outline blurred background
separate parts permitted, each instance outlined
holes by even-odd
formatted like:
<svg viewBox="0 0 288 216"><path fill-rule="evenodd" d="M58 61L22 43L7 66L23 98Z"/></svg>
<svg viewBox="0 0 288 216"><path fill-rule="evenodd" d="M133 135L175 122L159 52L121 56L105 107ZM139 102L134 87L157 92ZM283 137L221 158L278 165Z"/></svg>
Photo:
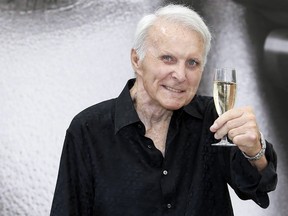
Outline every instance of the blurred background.
<svg viewBox="0 0 288 216"><path fill-rule="evenodd" d="M65 132L73 117L86 107L112 97L117 97L128 79L134 77L129 58L135 27L141 16L167 3L178 3L190 5L204 17L214 36L211 51L200 88L199 93L212 96L212 75L214 67L235 67L238 71L238 93L236 106L252 105L255 109L261 130L269 141L273 143L278 155L278 163L279 183L276 191L270 193L270 205L268 209L263 210L251 201L242 201L231 191L235 216L286 216L288 209L287 203L288 187L287 159L288 147L285 141L288 140L287 126L288 112L288 2L283 0L216 0L165 1L157 0L152 1L138 0L0 0L0 99L0 216L44 216L49 214L54 191Z"/></svg>

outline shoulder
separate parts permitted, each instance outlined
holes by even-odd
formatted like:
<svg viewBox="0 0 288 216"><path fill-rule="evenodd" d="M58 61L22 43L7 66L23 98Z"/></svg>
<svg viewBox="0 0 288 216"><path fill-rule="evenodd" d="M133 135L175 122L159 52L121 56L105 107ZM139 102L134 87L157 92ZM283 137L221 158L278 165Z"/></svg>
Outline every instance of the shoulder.
<svg viewBox="0 0 288 216"><path fill-rule="evenodd" d="M213 104L213 97L209 96L201 95L196 95L194 99L190 102L193 103L193 102L196 103L201 106L201 105L205 107L211 104L212 102Z"/></svg>
<svg viewBox="0 0 288 216"><path fill-rule="evenodd" d="M110 120L113 118L115 106L115 99L111 99L93 105L83 110L76 115L72 120L70 125L69 126L68 131L71 131L78 130L84 126L91 125L99 124L104 121L108 119Z"/></svg>
<svg viewBox="0 0 288 216"><path fill-rule="evenodd" d="M214 104L213 97L209 96L195 95L195 96L191 102L186 106L184 108L185 111L192 116L202 119L209 118L215 118L215 108Z"/></svg>
<svg viewBox="0 0 288 216"><path fill-rule="evenodd" d="M195 96L193 99L187 106L188 107L193 108L199 111L197 112L204 113L208 110L212 111L211 110L212 107L212 109L214 108L214 104L213 97L210 96L196 95Z"/></svg>

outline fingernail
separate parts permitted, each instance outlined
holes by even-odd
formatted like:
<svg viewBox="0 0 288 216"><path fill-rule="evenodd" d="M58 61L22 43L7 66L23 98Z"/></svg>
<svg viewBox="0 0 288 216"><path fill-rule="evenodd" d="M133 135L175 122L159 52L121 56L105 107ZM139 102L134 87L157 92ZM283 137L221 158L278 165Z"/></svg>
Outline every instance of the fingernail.
<svg viewBox="0 0 288 216"><path fill-rule="evenodd" d="M216 129L217 128L215 122L210 128L211 131L215 131Z"/></svg>
<svg viewBox="0 0 288 216"><path fill-rule="evenodd" d="M218 137L218 136L215 132L214 137L216 139L220 139L220 137Z"/></svg>

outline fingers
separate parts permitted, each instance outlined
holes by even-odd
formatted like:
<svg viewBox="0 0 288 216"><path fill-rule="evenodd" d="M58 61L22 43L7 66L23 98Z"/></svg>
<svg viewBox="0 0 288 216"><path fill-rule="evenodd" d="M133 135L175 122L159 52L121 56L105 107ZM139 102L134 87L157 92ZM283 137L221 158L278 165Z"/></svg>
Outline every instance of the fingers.
<svg viewBox="0 0 288 216"><path fill-rule="evenodd" d="M233 127L233 124L235 124L235 122L230 122L234 119L237 119L241 117L244 113L245 112L244 108L240 109L232 109L226 112L221 115L215 120L213 124L210 128L211 131L214 132L218 131L221 128L226 126L227 127ZM230 125L227 125L228 121Z"/></svg>
<svg viewBox="0 0 288 216"><path fill-rule="evenodd" d="M220 128L224 125L229 121L233 119L239 118L240 117L245 113L253 113L253 111L251 107L245 107L243 108L233 109L229 110L221 115L215 120L213 124L210 128L212 132L214 132Z"/></svg>
<svg viewBox="0 0 288 216"><path fill-rule="evenodd" d="M228 134L229 139L233 141L238 147L244 150L256 148L256 146L258 150L259 138L259 131L254 112L251 107L242 107L244 108L233 109L228 111L222 115L217 118L214 123L210 128L211 131L216 133L214 135L216 139L221 139L224 135Z"/></svg>
<svg viewBox="0 0 288 216"><path fill-rule="evenodd" d="M241 147L246 149L248 148L250 149L255 147L253 146L259 142L257 141L261 139L260 138L256 132L251 131L247 131L247 132L240 134L236 134L238 135L231 139L233 143L237 143L239 148L241 148Z"/></svg>
<svg viewBox="0 0 288 216"><path fill-rule="evenodd" d="M230 140L239 147L239 149L247 155L254 156L258 154L262 147L260 140L261 135L260 134L255 115L253 109L250 107L245 107L243 108L233 109L228 111L217 118L213 124L210 128L211 132L215 133L214 135L216 139L220 139L227 134ZM254 166L256 166L259 171L263 170L268 164L265 154L260 160L254 161L249 162Z"/></svg>
<svg viewBox="0 0 288 216"><path fill-rule="evenodd" d="M228 134L230 139L231 139L237 135L245 132L243 127L246 123L246 122L245 118L242 117L243 113L241 116L234 118L230 119L232 120L227 120L226 122L222 123L222 119L216 122L215 121L216 127L212 126L214 125L210 126L215 130L215 138L218 139L222 138L224 135ZM220 121L221 120L221 123Z"/></svg>

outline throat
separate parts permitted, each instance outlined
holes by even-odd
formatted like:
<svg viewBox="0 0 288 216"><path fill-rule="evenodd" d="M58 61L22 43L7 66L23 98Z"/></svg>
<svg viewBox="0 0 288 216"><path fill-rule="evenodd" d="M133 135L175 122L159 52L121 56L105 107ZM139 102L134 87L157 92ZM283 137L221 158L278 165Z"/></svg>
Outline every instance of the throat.
<svg viewBox="0 0 288 216"><path fill-rule="evenodd" d="M162 153L163 157L165 156L166 142L168 131L170 121L168 122L167 122L155 125L151 128L147 129L146 132L145 136L151 139L153 142L156 148Z"/></svg>

